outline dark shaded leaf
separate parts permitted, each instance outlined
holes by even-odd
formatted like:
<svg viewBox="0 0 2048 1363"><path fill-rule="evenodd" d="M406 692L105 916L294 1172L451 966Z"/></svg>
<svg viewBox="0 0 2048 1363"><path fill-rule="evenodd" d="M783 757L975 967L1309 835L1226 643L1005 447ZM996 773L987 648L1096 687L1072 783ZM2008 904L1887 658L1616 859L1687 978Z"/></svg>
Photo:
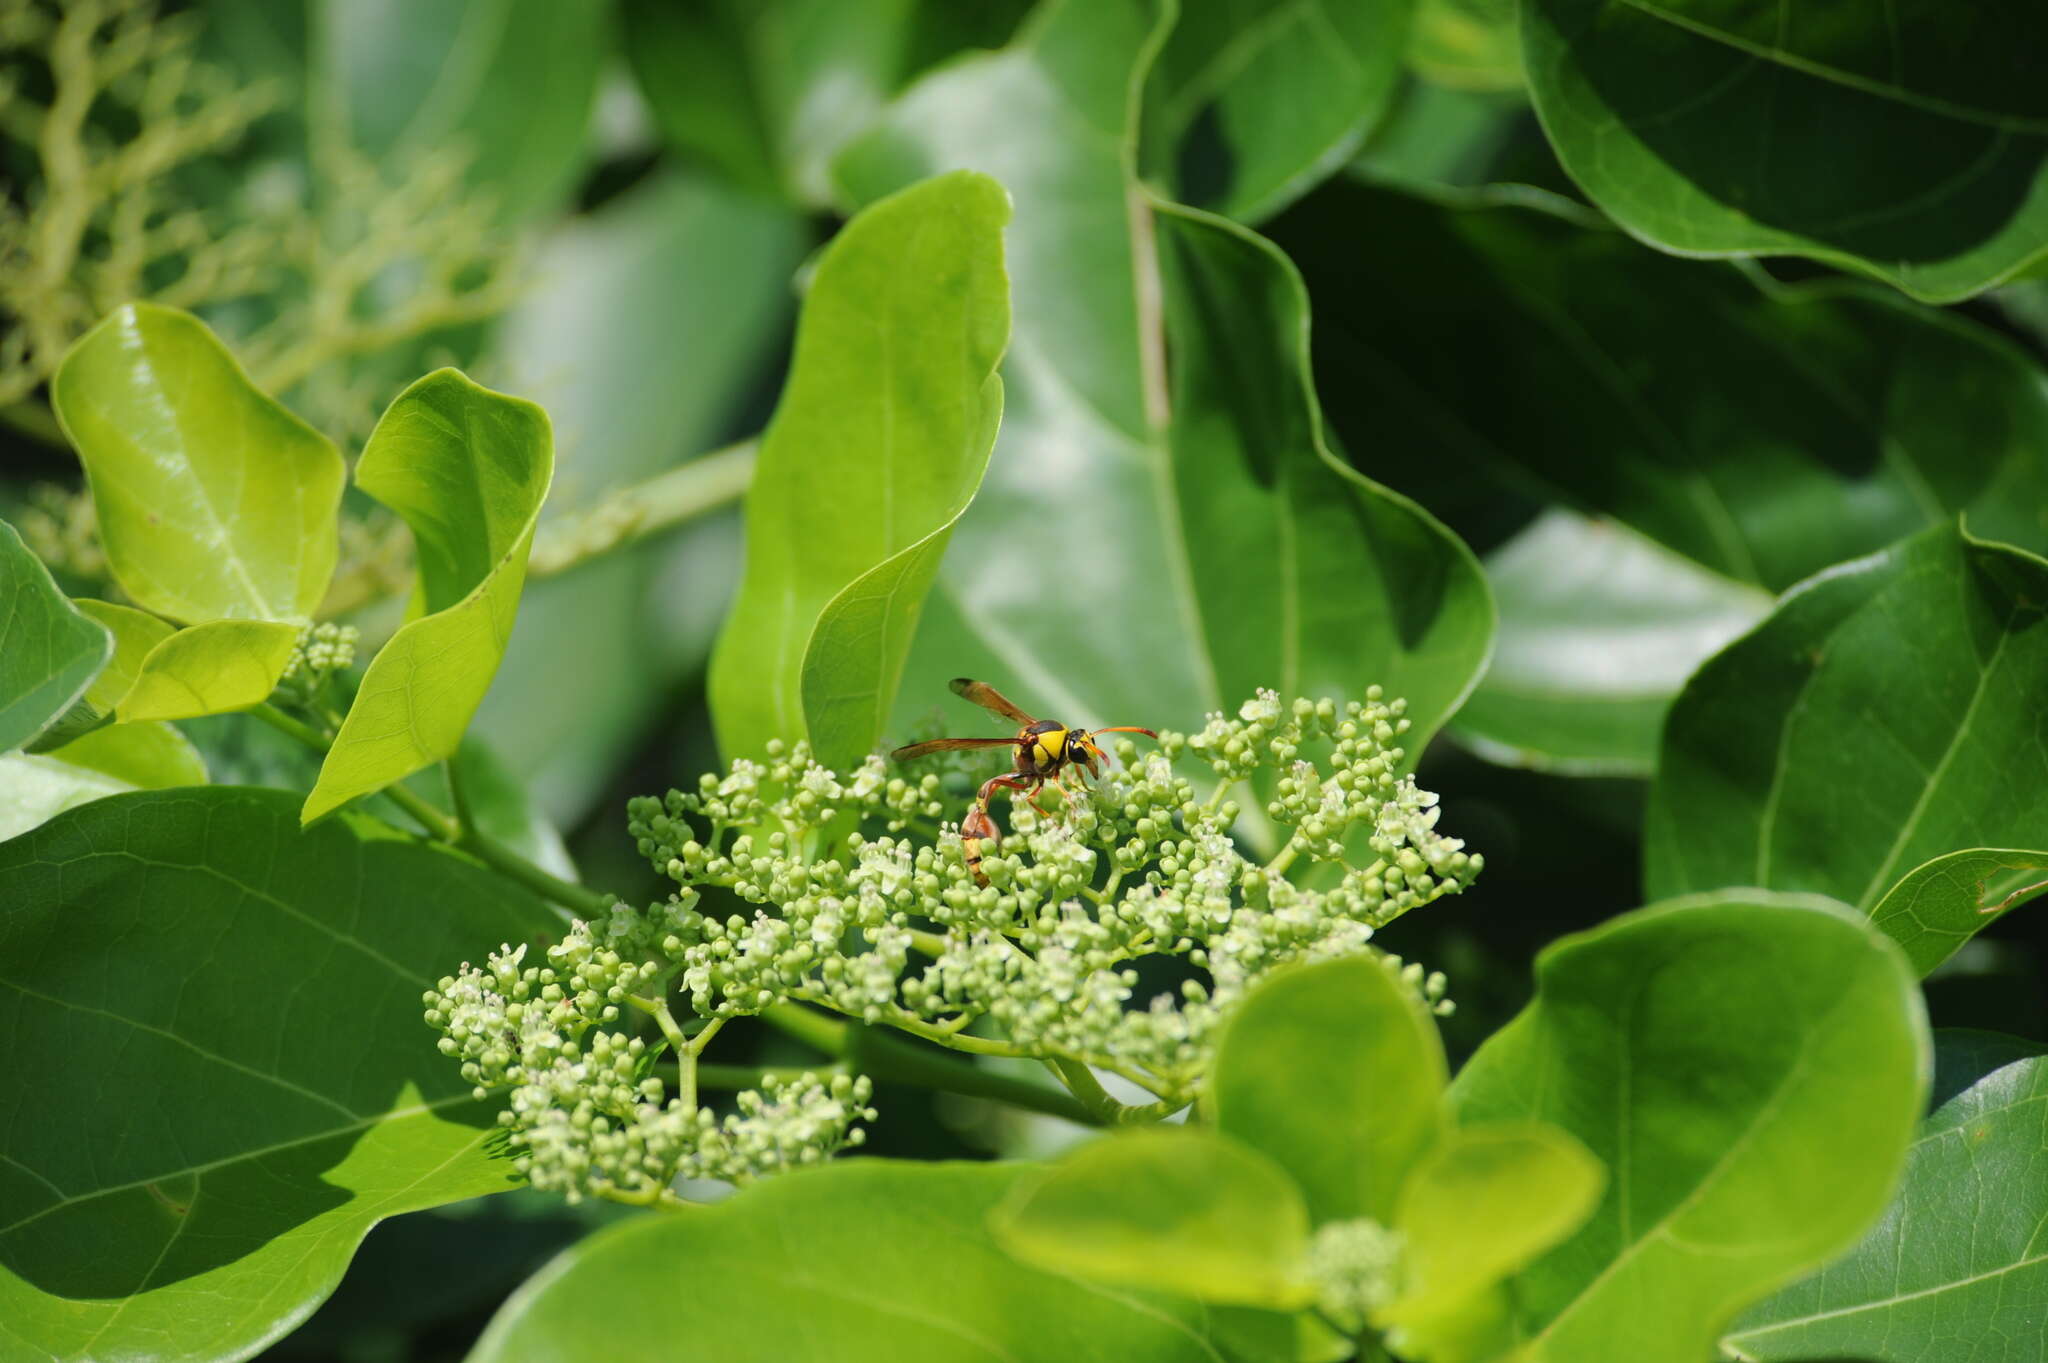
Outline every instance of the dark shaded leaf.
<svg viewBox="0 0 2048 1363"><path fill-rule="evenodd" d="M382 1216L511 1187L510 1163L491 1151L494 1119L436 1048L418 1013L421 990L477 944L544 935L553 917L514 888L458 856L393 835L385 826L348 815L302 833L293 794L217 787L116 796L71 812L0 848L0 1042L35 1120L10 1123L0 1164L0 1312L13 1339L51 1357L244 1358L300 1319L331 1290L364 1233Z"/></svg>

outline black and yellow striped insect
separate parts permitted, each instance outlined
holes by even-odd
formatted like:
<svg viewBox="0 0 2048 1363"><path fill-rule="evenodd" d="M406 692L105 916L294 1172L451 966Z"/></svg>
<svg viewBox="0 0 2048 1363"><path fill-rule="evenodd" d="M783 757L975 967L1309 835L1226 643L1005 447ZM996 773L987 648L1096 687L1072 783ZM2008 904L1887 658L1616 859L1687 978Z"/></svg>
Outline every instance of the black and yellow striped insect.
<svg viewBox="0 0 2048 1363"><path fill-rule="evenodd" d="M897 761L908 761L938 752L1014 746L1014 771L991 778L980 787L973 807L962 820L961 831L966 862L978 884L988 884L981 868L981 841L998 842L1000 836L988 809L988 799L997 789L1023 790L1035 810L1051 816L1037 798L1045 784L1058 781L1067 771L1099 777L1104 755L1093 739L1102 733L1138 733L1156 739L1158 734L1146 727L1120 726L1085 730L1069 727L1058 721L1034 718L986 683L958 677L948 684L954 693L1021 727L1013 738L942 738L900 747L890 755Z"/></svg>

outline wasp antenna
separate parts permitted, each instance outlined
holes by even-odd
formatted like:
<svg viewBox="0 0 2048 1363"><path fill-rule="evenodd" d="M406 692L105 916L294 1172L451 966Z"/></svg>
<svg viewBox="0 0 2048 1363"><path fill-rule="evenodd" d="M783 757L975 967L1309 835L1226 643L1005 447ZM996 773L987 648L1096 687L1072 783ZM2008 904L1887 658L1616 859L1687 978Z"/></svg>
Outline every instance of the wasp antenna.
<svg viewBox="0 0 2048 1363"><path fill-rule="evenodd" d="M1138 726L1116 726L1096 729L1088 732L1091 737L1096 734L1111 733L1140 733L1157 741L1158 734L1151 729Z"/></svg>

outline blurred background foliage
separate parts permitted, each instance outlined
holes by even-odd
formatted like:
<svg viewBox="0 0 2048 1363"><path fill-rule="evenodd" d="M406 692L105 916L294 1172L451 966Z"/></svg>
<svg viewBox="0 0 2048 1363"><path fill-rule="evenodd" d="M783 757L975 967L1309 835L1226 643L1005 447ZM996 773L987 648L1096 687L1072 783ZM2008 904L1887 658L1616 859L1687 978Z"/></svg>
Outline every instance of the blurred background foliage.
<svg viewBox="0 0 2048 1363"><path fill-rule="evenodd" d="M736 502L783 375L805 261L912 144L970 137L1015 195L1013 400L983 500L1017 508L1041 493L1086 510L1099 488L1032 453L1112 443L1128 389L1094 359L1130 309L1104 293L1125 226L1086 219L1132 168L1165 195L1259 228L1304 276L1326 440L1360 470L1420 502L1480 555L1501 611L1492 671L1422 758L1423 778L1489 868L1475 890L1400 923L1387 944L1449 973L1458 1007L1445 1032L1456 1060L1524 1003L1535 949L1641 902L1641 826L1662 716L1683 680L1802 577L1964 512L1974 533L2048 550L2048 278L1895 272L1936 306L1823 263L1840 242L1800 243L1793 220L1757 248L1807 251L1763 261L1688 261L1642 244L1670 223L1588 199L1551 149L1586 155L1550 102L1593 88L1625 108L1641 89L1553 59L1533 92L1523 77L1522 33L1555 48L1585 5L1542 0L1525 30L1511 0L1217 0L1192 6L1129 93L1119 7L952 0L311 0L295 3L0 0L0 508L75 593L107 590L88 501L41 390L63 349L115 303L142 296L198 310L233 344L254 377L355 454L384 402L425 368L446 362L549 409L559 461L516 637L475 729L488 762L522 780L588 881L629 895L658 893L623 833L623 802L714 765L705 665L741 563ZM375 1231L338 1295L275 1357L456 1358L503 1294L601 1212L516 1195L393 1221ZM1123 530L1107 522L1048 555L1027 544L969 596L935 593L927 623L945 673L989 668L973 619L1046 621L1018 691L1049 709L1078 693L1096 722L1190 724L1151 708L1156 632L1147 600L1095 598ZM1976 939L1928 982L1935 1024L2042 1033L2045 933L2024 913ZM912 1090L882 1094L872 1150L929 1156L1040 1152L1063 1139L1055 1124ZM375 639L399 619L410 554L396 523L353 498L335 599ZM217 779L301 783L304 758L233 716L189 724ZM1971 251L1995 256L2031 229L2017 209ZM966 521L955 560L1005 527ZM941 696L906 693L898 719L937 712Z"/></svg>

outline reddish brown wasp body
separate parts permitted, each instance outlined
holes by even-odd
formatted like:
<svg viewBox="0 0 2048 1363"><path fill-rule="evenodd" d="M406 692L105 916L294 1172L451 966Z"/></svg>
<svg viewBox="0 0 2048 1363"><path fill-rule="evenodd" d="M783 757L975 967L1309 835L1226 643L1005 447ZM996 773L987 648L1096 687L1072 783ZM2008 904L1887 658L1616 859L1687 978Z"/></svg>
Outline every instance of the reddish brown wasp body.
<svg viewBox="0 0 2048 1363"><path fill-rule="evenodd" d="M954 693L1021 727L1012 738L943 738L897 748L890 756L904 762L936 752L1014 746L1014 771L990 779L980 787L974 807L962 818L961 831L967 864L979 885L988 883L982 872L980 842L999 842L999 833L988 811L989 796L1002 787L1024 792L1036 810L1051 817L1037 797L1044 785L1058 780L1068 771L1099 777L1104 754L1092 739L1101 733L1138 733L1157 739L1155 731L1137 726L1119 726L1090 730L1072 729L1058 721L1036 719L986 683L958 677L948 684Z"/></svg>

